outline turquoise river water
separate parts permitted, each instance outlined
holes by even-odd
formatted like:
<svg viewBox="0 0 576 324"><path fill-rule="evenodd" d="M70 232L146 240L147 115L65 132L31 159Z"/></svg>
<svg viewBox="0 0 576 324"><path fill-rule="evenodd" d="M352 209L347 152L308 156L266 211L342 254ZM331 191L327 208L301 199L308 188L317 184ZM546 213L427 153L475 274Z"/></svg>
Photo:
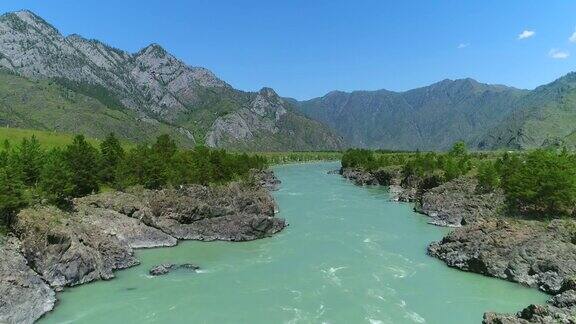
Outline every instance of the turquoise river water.
<svg viewBox="0 0 576 324"><path fill-rule="evenodd" d="M328 175L327 171L338 168L337 163L319 163L275 167L275 171L282 182L281 190L273 193L280 207L279 217L285 217L291 225L276 237L245 243L211 242L181 242L177 247L143 250L136 252L142 265L118 272L115 280L98 282L69 289L59 295L60 302L56 309L42 319L41 323L350 323L480 323L484 311L516 312L531 303L545 302L546 296L538 291L508 282L450 269L441 262L426 255L426 246L432 241L440 239L449 229L428 225L424 216L414 213L410 204L390 202L385 188L360 188L336 175ZM159 277L151 277L147 273L152 266L161 263L188 263L199 264L204 269L196 274L180 271Z"/></svg>

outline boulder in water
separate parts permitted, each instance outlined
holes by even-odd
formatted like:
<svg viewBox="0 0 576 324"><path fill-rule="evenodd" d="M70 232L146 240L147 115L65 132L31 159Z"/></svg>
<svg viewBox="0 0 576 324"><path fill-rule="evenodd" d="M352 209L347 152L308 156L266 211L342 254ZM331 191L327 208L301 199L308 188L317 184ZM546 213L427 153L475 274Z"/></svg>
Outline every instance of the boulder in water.
<svg viewBox="0 0 576 324"><path fill-rule="evenodd" d="M149 270L149 274L153 276L158 276L167 274L172 271L179 269L183 269L188 270L192 272L195 272L200 269L200 267L196 265L187 263L179 265L169 263L167 264L161 264L154 267Z"/></svg>

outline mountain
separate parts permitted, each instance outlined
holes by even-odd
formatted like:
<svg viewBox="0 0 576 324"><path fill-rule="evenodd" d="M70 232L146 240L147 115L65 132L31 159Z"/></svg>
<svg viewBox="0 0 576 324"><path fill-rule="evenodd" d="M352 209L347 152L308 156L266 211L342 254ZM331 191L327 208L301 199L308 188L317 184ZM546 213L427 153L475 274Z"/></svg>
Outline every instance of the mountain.
<svg viewBox="0 0 576 324"><path fill-rule="evenodd" d="M148 140L157 130L179 135L179 139L185 146L200 143L219 147L267 150L295 150L340 149L344 142L328 128L299 114L292 105L279 97L272 89L264 88L257 93L238 91L205 68L188 66L157 44L152 44L133 54L109 46L97 40L89 40L77 35L63 36L52 26L29 10L0 15L0 67L32 82L46 81L61 87L57 92L64 88L97 101L106 108L120 114L125 130L121 135L126 138ZM63 120L66 115L51 114L48 107L43 107L43 114L57 121L41 123L42 128L52 130L79 131L99 135L99 131L92 129L90 121L82 120L83 127L79 129L76 124ZM15 116L8 110L2 110L3 123L27 127L39 127L36 123ZM107 124L108 119L99 117L107 131L117 131L116 124ZM70 111L77 119L82 119L81 114ZM90 110L92 114L99 116L100 111Z"/></svg>
<svg viewBox="0 0 576 324"><path fill-rule="evenodd" d="M483 84L471 79L446 80L424 87L402 92L394 92L385 90L344 92L338 91L331 92L323 97L297 103L298 110L311 118L322 122L333 128L353 146L405 150L440 150L448 148L456 141L461 140L473 142L487 130L497 126L517 105L518 100L528 93L526 91L504 86Z"/></svg>
<svg viewBox="0 0 576 324"><path fill-rule="evenodd" d="M552 146L567 146L573 149L576 148L576 73L572 72L546 85L540 86L521 98L517 104L517 108L496 127L486 132L477 142L477 146L482 149L497 149L502 148L525 149Z"/></svg>

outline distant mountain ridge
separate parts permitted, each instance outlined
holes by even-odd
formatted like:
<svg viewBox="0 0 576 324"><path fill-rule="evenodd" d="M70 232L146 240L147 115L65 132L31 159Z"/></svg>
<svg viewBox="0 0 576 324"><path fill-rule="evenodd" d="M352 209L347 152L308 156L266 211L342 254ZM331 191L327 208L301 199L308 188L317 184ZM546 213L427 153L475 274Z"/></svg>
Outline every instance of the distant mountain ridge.
<svg viewBox="0 0 576 324"><path fill-rule="evenodd" d="M428 86L403 92L395 92L386 90L345 92L333 91L323 97L297 103L299 110L311 118L323 122L337 130L352 146L409 150L442 150L448 148L454 142L460 140L473 142L487 130L497 126L516 106L518 101L527 91L499 85L491 85L480 83L472 79L461 79L457 80L444 80Z"/></svg>
<svg viewBox="0 0 576 324"><path fill-rule="evenodd" d="M290 103L284 102L273 90L265 88L257 93L245 92L234 89L205 68L189 66L176 58L157 44L152 44L133 54L109 46L97 40L89 40L77 35L63 36L42 18L29 11L24 10L0 16L0 66L13 73L31 80L50 80L77 93L97 100L109 108L120 111L132 119L135 126L142 124L161 129L178 135L181 142L186 145L201 143L221 147L249 149L298 150L337 149L343 147L343 141L328 128L299 114ZM11 124L10 114L5 111L0 111L4 116L4 123ZM19 119L18 124L31 127L23 121ZM75 129L61 129L65 131L79 131Z"/></svg>

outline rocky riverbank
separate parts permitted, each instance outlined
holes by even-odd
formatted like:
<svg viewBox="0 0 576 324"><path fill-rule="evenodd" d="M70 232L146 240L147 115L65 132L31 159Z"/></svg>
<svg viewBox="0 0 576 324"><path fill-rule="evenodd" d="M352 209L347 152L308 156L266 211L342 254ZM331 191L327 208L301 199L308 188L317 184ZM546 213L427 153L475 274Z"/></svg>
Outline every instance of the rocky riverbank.
<svg viewBox="0 0 576 324"><path fill-rule="evenodd" d="M518 219L503 216L505 207L503 193L497 190L489 193L478 192L476 179L465 176L437 186L432 186L423 179L403 179L400 174L384 170L370 172L354 169L342 169L339 174L359 185L388 185L394 200L414 201L416 211L428 216L431 224L456 228L440 241L431 243L428 249L428 254L445 262L448 266L510 281L536 288L553 295L546 305L531 305L514 315L486 313L484 317L484 323L494 324L503 323L576 323L576 222L572 220L541 221Z"/></svg>
<svg viewBox="0 0 576 324"><path fill-rule="evenodd" d="M0 323L32 323L54 307L56 300L55 291L97 280L107 280L114 277L114 271L139 264L133 249L175 246L180 239L242 241L253 240L270 236L282 230L287 225L283 219L274 217L276 205L268 190L278 188L279 182L271 172L254 174L254 181L207 187L196 185L173 189L153 190L134 188L125 192L108 192L75 199L71 210L65 211L49 206L38 206L23 210L17 215L13 231L5 241L0 243Z"/></svg>

